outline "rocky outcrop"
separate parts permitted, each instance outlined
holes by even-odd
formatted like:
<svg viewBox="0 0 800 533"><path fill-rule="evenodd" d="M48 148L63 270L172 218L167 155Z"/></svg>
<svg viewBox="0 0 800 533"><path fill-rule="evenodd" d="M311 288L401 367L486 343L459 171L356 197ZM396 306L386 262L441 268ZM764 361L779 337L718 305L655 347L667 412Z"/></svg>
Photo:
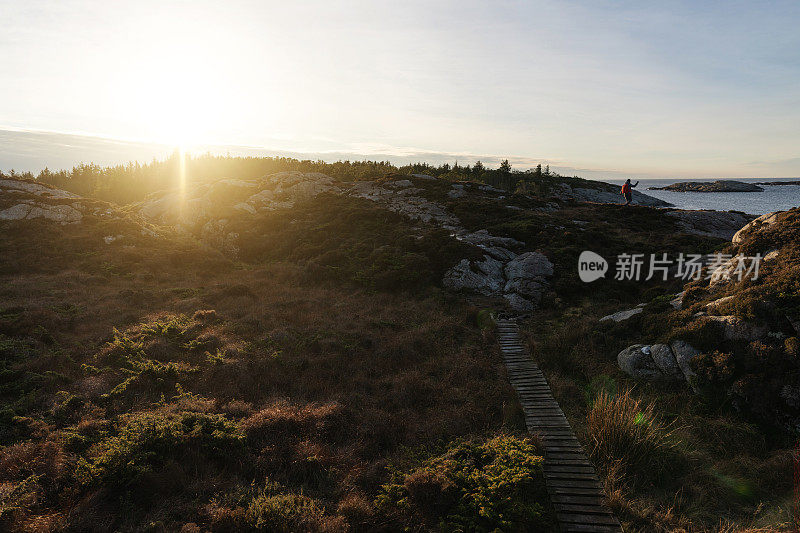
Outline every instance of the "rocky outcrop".
<svg viewBox="0 0 800 533"><path fill-rule="evenodd" d="M522 313L530 312L538 305L549 284L547 278L553 275L553 264L542 254L537 252L517 253L526 244L512 238L493 236L485 229L471 232L463 228L459 219L447 211L445 207L422 196L422 191L409 180L397 180L388 182L356 182L347 194L373 201L390 210L425 224L431 224L450 231L455 238L478 248L484 253L481 260L464 259L446 272L443 278L443 286L451 290L468 291L486 296L503 297L514 311ZM466 194L467 184L452 184L448 194L449 198L458 198ZM498 193L503 192L490 186L476 186L481 192Z"/></svg>
<svg viewBox="0 0 800 533"><path fill-rule="evenodd" d="M482 251L481 259L462 259L445 273L442 282L447 289L468 291L487 296L506 298L512 308L520 312L528 312L537 305L548 285L547 278L553 274L552 265L544 255L534 252L518 255L525 244L512 238L493 236L486 230L468 231L461 224L460 220L442 205L427 198L413 180L404 178L387 181L359 181L349 184L338 183L328 176L316 173L284 172L252 180L225 179L197 186L183 193L175 191L150 198L138 205L139 213L155 224L171 225L197 236L205 242L229 255L237 255L239 235L231 222L272 210L292 208L299 200L312 198L322 193L330 192L367 200L419 223L447 230L455 238ZM468 189L490 194L502 200L501 191L489 186L466 183L450 184L449 197L456 198L466 195ZM426 175L412 175L414 179L427 181L436 179Z"/></svg>
<svg viewBox="0 0 800 533"><path fill-rule="evenodd" d="M0 179L0 221L12 221L41 219L63 224L76 223L82 220L84 213L88 208L79 196L60 189L26 180Z"/></svg>
<svg viewBox="0 0 800 533"><path fill-rule="evenodd" d="M138 210L147 219L155 224L174 225L181 229L193 231L203 227L210 221L216 222L238 216L293 207L297 201L312 198L318 194L336 189L333 179L323 174L291 171L278 173L254 180L224 179L200 185L183 192L177 190L158 196L154 196L139 204Z"/></svg>
<svg viewBox="0 0 800 533"><path fill-rule="evenodd" d="M113 228L114 233L102 236L102 240L107 246L120 241L130 247L136 240L131 237L145 236L158 238L160 234L139 217L120 210L105 202L79 196L70 192L53 187L49 185L28 180L0 179L0 222L15 223L37 220L63 225L89 225L114 221L114 225L104 227Z"/></svg>
<svg viewBox="0 0 800 533"><path fill-rule="evenodd" d="M618 364L621 370L635 379L650 380L660 380L665 379L665 375L658 367L653 359L650 345L635 344L621 351L617 357Z"/></svg>
<svg viewBox="0 0 800 533"><path fill-rule="evenodd" d="M512 305L521 298L529 301L536 305L540 303L542 295L548 286L547 278L553 275L553 264L543 254L536 252L528 252L518 256L507 263L504 270L506 281L504 288L505 297ZM515 295L512 299L509 295Z"/></svg>
<svg viewBox="0 0 800 533"><path fill-rule="evenodd" d="M662 190L682 192L759 192L765 189L755 184L731 180L717 180L712 182L680 182L668 185L664 187L649 187L648 190Z"/></svg>
<svg viewBox="0 0 800 533"><path fill-rule="evenodd" d="M8 194L27 194L36 196L41 198L54 199L76 199L80 198L78 195L46 185L25 180L4 179L0 179L0 192Z"/></svg>
<svg viewBox="0 0 800 533"><path fill-rule="evenodd" d="M339 190L331 177L318 173L304 173L296 171L287 171L252 180L223 179L193 187L183 192L176 190L160 195L154 195L137 205L138 212L148 221L154 224L175 226L178 230L195 235L207 244L231 255L237 255L239 234L230 229L231 221L243 217L251 217L260 213L293 207L299 201L312 198L322 193Z"/></svg>
<svg viewBox="0 0 800 533"><path fill-rule="evenodd" d="M686 291L682 291L674 296L674 298L669 302L673 309L677 310L681 310L683 307L683 302Z"/></svg>
<svg viewBox="0 0 800 533"><path fill-rule="evenodd" d="M0 210L0 220L28 220L40 218L64 224L78 222L84 217L78 209L69 205L55 205L43 204L35 202L24 202L12 206L6 209Z"/></svg>
<svg viewBox="0 0 800 533"><path fill-rule="evenodd" d="M691 361L700 354L699 351L683 340L677 340L671 343L670 347L677 363L685 379L695 392L697 392L696 375L691 368Z"/></svg>
<svg viewBox="0 0 800 533"><path fill-rule="evenodd" d="M741 244L747 237L764 227L770 226L776 223L779 217L783 212L779 211L765 214L756 218L747 224L734 234L730 241L734 244Z"/></svg>
<svg viewBox="0 0 800 533"><path fill-rule="evenodd" d="M734 211L688 210L669 211L667 215L676 219L677 226L686 233L729 240L744 226L753 220L754 216L740 212Z"/></svg>
<svg viewBox="0 0 800 533"><path fill-rule="evenodd" d="M671 345L663 344L645 345L639 344L633 345L619 352L617 358L618 364L621 370L635 379L653 381L685 381L694 388L694 381L695 375L691 368L691 360L700 353L685 341L675 341Z"/></svg>
<svg viewBox="0 0 800 533"><path fill-rule="evenodd" d="M485 254L482 261L471 261L467 259L461 260L457 265L446 272L443 279L444 287L455 291L465 290L488 296L500 295L503 288L503 263Z"/></svg>
<svg viewBox="0 0 800 533"><path fill-rule="evenodd" d="M739 262L738 258L734 256L724 261L720 264L714 265L715 264L709 265L709 270L710 274L709 281L709 287L713 289L719 289L730 283L735 277L736 269Z"/></svg>
<svg viewBox="0 0 800 533"><path fill-rule="evenodd" d="M620 187L610 184L602 182L594 182L591 187L574 187L566 183L559 183L554 185L551 191L552 195L562 199L570 199L579 202L608 203L625 203L620 191ZM640 192L633 189L632 200L631 204L652 207L671 207L672 204Z"/></svg>
<svg viewBox="0 0 800 533"><path fill-rule="evenodd" d="M523 313L532 311L539 303L549 284L547 280L553 273L553 265L544 255L537 252L526 252L513 258L505 263L487 254L479 261L462 260L457 265L446 272L443 281L444 286L452 290L466 290L487 296L502 296L513 310Z"/></svg>
<svg viewBox="0 0 800 533"><path fill-rule="evenodd" d="M627 320L634 316L643 312L643 308L644 304L631 309L620 311L603 317L598 321L602 322L607 321L612 321L617 323L623 321Z"/></svg>
<svg viewBox="0 0 800 533"><path fill-rule="evenodd" d="M454 235L459 240L474 245L481 249L493 257L502 261L509 261L518 255L513 251L523 247L524 243L512 238L500 237L493 236L485 229L474 232Z"/></svg>
<svg viewBox="0 0 800 533"><path fill-rule="evenodd" d="M712 315L719 314L720 310L724 309L725 305L735 299L734 294L729 296L723 297L713 301L706 304L706 309L708 314Z"/></svg>
<svg viewBox="0 0 800 533"><path fill-rule="evenodd" d="M417 221L438 226L453 232L463 232L460 221L442 206L419 195L422 190L414 187L410 180L400 180L394 182L382 183L367 181L356 182L347 193L351 195L372 201L392 211L406 216Z"/></svg>

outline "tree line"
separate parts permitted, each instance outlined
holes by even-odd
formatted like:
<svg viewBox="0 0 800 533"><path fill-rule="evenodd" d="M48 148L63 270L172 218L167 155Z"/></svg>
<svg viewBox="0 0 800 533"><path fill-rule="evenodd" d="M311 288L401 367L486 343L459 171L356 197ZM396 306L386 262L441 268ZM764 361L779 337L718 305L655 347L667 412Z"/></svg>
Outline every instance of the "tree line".
<svg viewBox="0 0 800 533"><path fill-rule="evenodd" d="M342 181L374 179L393 174L425 174L454 181L472 180L482 182L511 192L537 179L559 176L541 165L525 171L512 170L509 160L504 160L498 169L489 169L479 161L472 165L416 163L398 166L386 161L340 161L329 163L319 160L301 160L284 157L246 157L205 154L196 156L180 154L176 151L168 158L143 164L137 162L103 167L93 163L82 163L69 170L52 171L46 168L37 174L29 172L19 173L12 170L6 174L0 172L0 178L29 179L39 181L80 195L122 204L143 200L148 194L178 186L182 170L190 181L195 182L226 178L251 179L282 171L320 172Z"/></svg>

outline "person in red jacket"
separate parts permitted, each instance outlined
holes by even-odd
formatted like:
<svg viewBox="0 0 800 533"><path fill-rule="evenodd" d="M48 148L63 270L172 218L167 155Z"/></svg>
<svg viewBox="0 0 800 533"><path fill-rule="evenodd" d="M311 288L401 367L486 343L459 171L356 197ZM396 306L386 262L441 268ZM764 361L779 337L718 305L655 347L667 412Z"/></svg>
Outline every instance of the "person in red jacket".
<svg viewBox="0 0 800 533"><path fill-rule="evenodd" d="M625 205L630 205L632 198L632 189L639 185L639 181L632 185L630 179L627 179L621 189L621 193L622 193L626 200Z"/></svg>

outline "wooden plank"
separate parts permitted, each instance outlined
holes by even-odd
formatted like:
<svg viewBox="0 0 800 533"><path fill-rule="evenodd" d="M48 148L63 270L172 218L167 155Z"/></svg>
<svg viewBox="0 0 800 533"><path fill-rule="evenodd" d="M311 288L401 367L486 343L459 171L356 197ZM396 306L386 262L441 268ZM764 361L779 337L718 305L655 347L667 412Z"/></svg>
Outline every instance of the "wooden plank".
<svg viewBox="0 0 800 533"><path fill-rule="evenodd" d="M593 468L593 465L586 460L581 458L569 459L553 459L547 456L546 460L546 464L550 466L572 466L570 465L587 466Z"/></svg>
<svg viewBox="0 0 800 533"><path fill-rule="evenodd" d="M544 475L547 480L552 479L581 480L600 481L595 473L586 473L566 472L562 472L544 471Z"/></svg>
<svg viewBox="0 0 800 533"><path fill-rule="evenodd" d="M552 497L558 496L583 497L598 497L599 491L598 487L594 486L588 487L578 487L554 486L548 488L548 491Z"/></svg>
<svg viewBox="0 0 800 533"><path fill-rule="evenodd" d="M594 495L573 495L553 494L549 497L553 503L566 504L590 504L605 505L605 498Z"/></svg>
<svg viewBox="0 0 800 533"><path fill-rule="evenodd" d="M582 489L589 492L584 492L584 494L596 494L602 489L598 482L587 480L550 479L552 480L546 480L547 487L552 487L553 491L557 489L568 489L571 491L578 489ZM570 493L575 494L575 492L571 492Z"/></svg>
<svg viewBox="0 0 800 533"><path fill-rule="evenodd" d="M543 468L547 489L556 512L561 531L605 531L622 532L619 523L606 506L601 487L593 466L588 460L565 415L553 396L546 378L531 357L526 343L520 338L517 325L512 321L498 321L498 340L510 383L514 389L525 414L525 420L529 433L538 436L544 449L544 463Z"/></svg>
<svg viewBox="0 0 800 533"><path fill-rule="evenodd" d="M575 473L595 475L593 467L586 464L560 465L544 464L544 473Z"/></svg>
<svg viewBox="0 0 800 533"><path fill-rule="evenodd" d="M544 457L547 462L553 462L557 464L560 462L569 461L573 461L588 462L585 455L581 452L575 452L571 453L567 452L561 452L557 454L551 453L546 453Z"/></svg>
<svg viewBox="0 0 800 533"><path fill-rule="evenodd" d="M561 435L555 436L546 434L541 436L541 440L546 447L555 446L580 445L579 441L573 436L565 436Z"/></svg>
<svg viewBox="0 0 800 533"><path fill-rule="evenodd" d="M603 515L610 516L611 514L609 510L602 503L598 504L594 503L586 504L567 504L558 502L560 503L554 503L554 507L557 512L567 512L574 513Z"/></svg>
<svg viewBox="0 0 800 533"><path fill-rule="evenodd" d="M557 517L560 522L572 523L593 524L619 526L619 522L609 511L609 515L573 513L575 512L565 513L557 512Z"/></svg>
<svg viewBox="0 0 800 533"><path fill-rule="evenodd" d="M585 532L594 533L618 533L622 531L620 525L610 526L612 525L592 524L585 524L568 523L559 525L562 533L581 533Z"/></svg>

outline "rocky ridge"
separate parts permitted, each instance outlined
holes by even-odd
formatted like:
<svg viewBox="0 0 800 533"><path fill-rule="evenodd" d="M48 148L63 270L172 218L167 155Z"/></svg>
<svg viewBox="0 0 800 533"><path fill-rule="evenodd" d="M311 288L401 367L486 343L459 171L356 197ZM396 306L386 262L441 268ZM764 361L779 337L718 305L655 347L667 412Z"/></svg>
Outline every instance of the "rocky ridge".
<svg viewBox="0 0 800 533"><path fill-rule="evenodd" d="M225 179L191 185L185 189L155 193L132 207L133 213L154 226L168 226L191 235L230 256L239 254L239 234L235 224L267 212L292 208L296 203L326 193L365 199L422 225L444 229L453 237L476 248L483 257L461 259L443 274L442 284L449 289L505 299L513 310L519 313L529 312L537 306L548 289L554 266L544 254L526 249L526 244L516 239L492 235L485 229L474 231L467 230L458 218L443 205L425 196L424 183L439 180L423 174L376 181L340 182L324 174L286 171L254 179ZM93 215L113 216L110 208L102 209L71 193L33 182L3 179L0 185L4 203L0 205L0 220L17 220L43 218L64 224L79 222L90 209ZM679 219L679 226L686 232L726 237L748 220L746 215L734 213L676 211L667 213ZM555 184L550 196L584 202L619 202L618 191L614 185L599 183L590 188L564 182ZM454 199L476 194L497 203L499 207L520 208L505 204L506 192L482 183L451 183L445 197ZM662 206L667 203L637 193L633 200L643 205ZM549 214L560 209L558 202L552 201L534 210ZM119 235L108 235L107 243L118 239Z"/></svg>
<svg viewBox="0 0 800 533"><path fill-rule="evenodd" d="M594 182L592 188L586 187L574 187L567 183L556 183L551 190L551 195L561 199L570 199L579 202L608 203L623 203L623 199L620 192L620 187L614 185L601 182ZM637 205L651 207L672 207L670 203L648 195L636 190L632 190L632 204Z"/></svg>

